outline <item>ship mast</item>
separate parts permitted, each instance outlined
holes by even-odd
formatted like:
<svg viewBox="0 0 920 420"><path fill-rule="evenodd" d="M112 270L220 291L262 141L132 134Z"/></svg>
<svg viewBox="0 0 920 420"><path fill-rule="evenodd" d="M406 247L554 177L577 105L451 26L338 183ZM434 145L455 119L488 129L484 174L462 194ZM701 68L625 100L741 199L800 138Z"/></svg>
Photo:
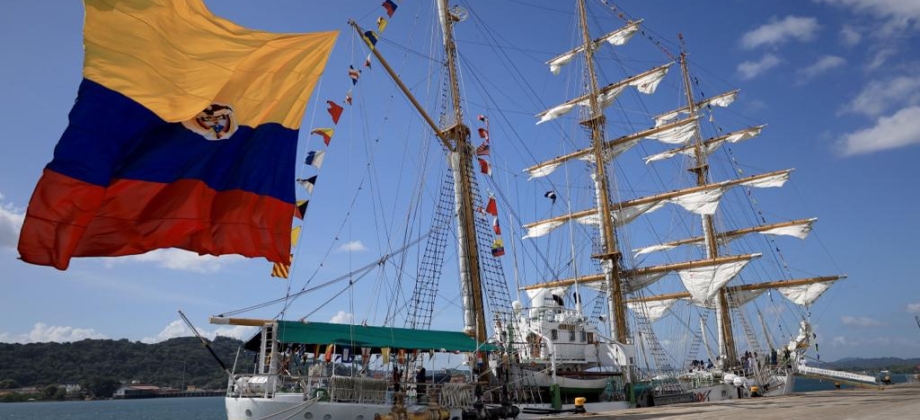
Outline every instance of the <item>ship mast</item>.
<svg viewBox="0 0 920 420"><path fill-rule="evenodd" d="M721 287L716 297L717 301L717 319L719 335L719 350L721 363L723 368L732 368L738 361L732 330L732 322L728 300L727 287ZM694 137L694 150L696 161L696 166L688 170L696 174L696 182L698 186L704 186L708 184L708 170L707 155L703 148L703 142L698 128ZM718 243L711 215L701 215L707 259L715 259L719 257ZM686 58L686 52L681 50L680 62L688 103L688 110L691 116L696 115L696 103L693 97L692 87ZM698 119L695 124L699 124Z"/></svg>
<svg viewBox="0 0 920 420"><path fill-rule="evenodd" d="M611 212L611 204L604 152L605 141L604 137L605 117L598 102L599 89L596 77L593 60L594 46L588 28L587 13L584 0L578 0L578 11L584 42L585 61L590 86L589 99L589 117L581 123L590 128L595 164L595 172L593 176L597 193L598 207L601 223L602 253L592 257L602 260L602 266L606 271L605 276L607 289L610 294L608 306L612 334L618 342L626 344L630 341L626 317L625 301L621 285L620 272L621 258L613 225L609 216Z"/></svg>
<svg viewBox="0 0 920 420"><path fill-rule="evenodd" d="M438 0L438 10L443 32L447 71L453 111L453 120L450 126L442 130L453 147L450 153L450 164L454 173L456 206L457 206L459 248L458 255L461 272L461 286L464 303L465 332L480 341L485 341L487 335L481 285L481 276L478 245L475 227L475 219L473 193L470 183L473 148L469 140L470 130L463 122L463 116L457 70L457 56L456 45L453 38L453 24L457 19L450 11L447 0Z"/></svg>
<svg viewBox="0 0 920 420"><path fill-rule="evenodd" d="M469 140L470 130L463 122L463 117L458 79L456 46L453 37L453 23L461 19L451 13L446 0L436 0L439 20L441 22L452 103L453 117L449 127L441 129L419 103L375 46L371 45L371 51L400 89L417 110L448 152L448 156L454 179L455 207L458 223L458 252L464 325L464 332L482 343L488 338L487 334L482 293L479 251L475 227L475 207L471 182L472 170L473 149ZM355 21L348 22L363 37L364 31Z"/></svg>

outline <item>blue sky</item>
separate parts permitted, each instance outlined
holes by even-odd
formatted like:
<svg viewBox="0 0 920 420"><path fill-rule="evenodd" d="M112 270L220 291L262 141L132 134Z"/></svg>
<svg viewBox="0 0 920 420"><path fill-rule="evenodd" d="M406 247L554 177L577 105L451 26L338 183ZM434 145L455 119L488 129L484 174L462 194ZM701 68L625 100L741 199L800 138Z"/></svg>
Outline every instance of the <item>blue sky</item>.
<svg viewBox="0 0 920 420"><path fill-rule="evenodd" d="M797 168L783 192L764 191L765 213L775 221L816 216L815 234L805 242L778 240L788 263L814 275L845 273L850 277L827 292L811 310L825 361L851 356L920 356L920 332L913 316L920 313L920 288L913 263L918 259L920 189L917 185L920 150L920 3L897 0L861 0L771 1L735 0L719 2L627 1L617 3L633 17L643 18L647 33L674 51L678 32L685 36L693 70L708 95L736 88L743 90L729 117L745 124L769 123L763 137L731 148L736 158L752 173L792 167ZM287 284L269 277L269 263L236 257L200 257L172 249L129 258L75 260L67 272L21 263L15 248L24 211L37 180L63 130L82 74L82 3L40 0L18 3L0 17L4 64L0 69L0 118L5 131L0 162L0 278L5 292L0 295L0 342L72 341L88 337L156 341L186 333L175 311L181 308L208 334L244 335L241 330L219 329L206 324L207 316L274 299L284 294ZM570 79L550 74L543 63L571 46L573 14L568 2L541 0L509 0L496 2L464 1L472 17L458 28L468 115L491 114L497 186L521 182L520 169L561 151L547 144L552 132L534 123L533 115L568 97L553 86ZM378 67L364 72L355 92L356 106L346 111L321 173L301 242L293 287L298 290L310 276L329 279L370 262L387 252L388 235L395 233L394 218L344 221L342 215L375 203L351 201L350 191L360 184L367 189L398 188L413 168L374 173L364 164L367 150L389 155L413 156L402 142L403 134L423 132L421 124ZM362 63L366 53L345 22L352 17L368 28L382 11L377 1L321 2L281 0L255 1L206 1L216 14L253 28L276 31L342 30L325 76L312 100L341 99L351 85L343 69ZM415 0L404 0L392 20L380 47L420 96L437 90L426 83L433 62L418 59L430 48L419 39L430 38L429 8ZM321 293L298 311L318 321L361 319L385 302L369 278L328 306L319 306L339 290ZM640 71L667 61L650 43L638 36L627 46L640 58L618 64ZM547 216L540 183L529 187L509 188L533 216ZM323 107L310 105L304 127L329 126ZM530 161L501 156L501 137L509 138L507 152L529 150ZM317 147L317 139L302 133L301 150ZM617 20L609 16L592 22L613 31ZM401 121L395 129L376 126L382 120ZM677 70L663 83L678 86ZM668 106L652 102L654 113L668 110ZM272 316L271 310L243 316ZM529 91L521 91L521 79L528 80ZM446 273L457 264L448 258ZM677 103L674 95L661 101Z"/></svg>

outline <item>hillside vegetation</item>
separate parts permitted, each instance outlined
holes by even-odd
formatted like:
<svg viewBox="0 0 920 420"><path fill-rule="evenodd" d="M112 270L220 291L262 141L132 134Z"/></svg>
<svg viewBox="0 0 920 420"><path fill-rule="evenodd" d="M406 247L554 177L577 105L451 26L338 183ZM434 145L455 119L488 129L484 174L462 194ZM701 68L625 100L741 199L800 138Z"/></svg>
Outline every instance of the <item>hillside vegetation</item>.
<svg viewBox="0 0 920 420"><path fill-rule="evenodd" d="M224 389L228 376L196 337L181 337L154 344L148 344L126 340L96 340L90 339L68 343L41 343L19 344L0 343L0 389L35 387L40 389L49 385L98 383L102 381L135 382L163 387L180 388L184 385L207 389ZM232 368L241 341L225 337L219 337L211 343L211 347L228 368ZM236 371L249 372L253 368L253 353L242 351Z"/></svg>
<svg viewBox="0 0 920 420"><path fill-rule="evenodd" d="M894 373L913 373L920 368L920 358L915 358L905 359L893 357L883 357L879 358L844 358L834 362L824 363L820 365L832 368L850 371L864 371L875 372L881 370L888 370Z"/></svg>

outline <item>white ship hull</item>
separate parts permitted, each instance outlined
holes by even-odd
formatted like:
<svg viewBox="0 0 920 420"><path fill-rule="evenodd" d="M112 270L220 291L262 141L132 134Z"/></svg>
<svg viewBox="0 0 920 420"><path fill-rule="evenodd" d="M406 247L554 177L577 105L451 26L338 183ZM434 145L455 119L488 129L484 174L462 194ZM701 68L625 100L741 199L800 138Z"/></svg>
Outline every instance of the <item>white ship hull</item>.
<svg viewBox="0 0 920 420"><path fill-rule="evenodd" d="M228 420L281 420L285 419L330 420L373 420L376 414L390 413L393 405L387 404L359 403L317 401L306 399L303 393L276 393L272 398L243 396L237 397L226 397L225 402ZM459 409L451 409L451 418L462 416ZM408 406L408 411L412 412L414 408L423 406Z"/></svg>
<svg viewBox="0 0 920 420"><path fill-rule="evenodd" d="M708 383L710 384L682 380L681 385L688 392L693 392L696 402L723 401L742 398L751 398L751 391L749 386L738 387L734 383L714 382ZM758 394L761 396L777 396L791 393L794 385L794 375L788 374L778 374L772 376L767 387L758 386Z"/></svg>
<svg viewBox="0 0 920 420"><path fill-rule="evenodd" d="M523 369L514 371L514 380L517 380L525 386L531 386L547 388L556 383L561 389L572 392L580 390L586 392L601 393L607 385L608 378L580 378L558 375L554 379L552 375L543 372Z"/></svg>

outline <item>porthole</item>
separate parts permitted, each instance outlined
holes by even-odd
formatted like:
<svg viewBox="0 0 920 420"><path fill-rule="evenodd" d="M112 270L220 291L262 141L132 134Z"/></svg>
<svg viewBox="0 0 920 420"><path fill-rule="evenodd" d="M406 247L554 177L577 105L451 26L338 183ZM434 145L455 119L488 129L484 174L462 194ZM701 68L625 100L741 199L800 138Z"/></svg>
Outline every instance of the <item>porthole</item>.
<svg viewBox="0 0 920 420"><path fill-rule="evenodd" d="M304 414L304 418L308 420L313 418L313 416L312 412L307 412Z"/></svg>
<svg viewBox="0 0 920 420"><path fill-rule="evenodd" d="M323 416L323 420L331 420L332 416L332 415L327 413Z"/></svg>
<svg viewBox="0 0 920 420"><path fill-rule="evenodd" d="M251 417L252 415L252 413L250 409L246 409L245 412L246 417Z"/></svg>
<svg viewBox="0 0 920 420"><path fill-rule="evenodd" d="M364 418L364 416L359 414L360 415L356 416L356 420L363 420Z"/></svg>

